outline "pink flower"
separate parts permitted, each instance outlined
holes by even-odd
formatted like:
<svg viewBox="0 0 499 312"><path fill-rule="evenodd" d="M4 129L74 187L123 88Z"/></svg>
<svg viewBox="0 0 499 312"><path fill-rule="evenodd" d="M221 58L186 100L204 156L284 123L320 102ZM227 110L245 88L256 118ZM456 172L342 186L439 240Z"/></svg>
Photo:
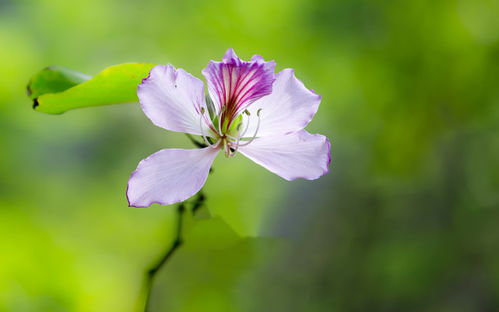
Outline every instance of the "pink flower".
<svg viewBox="0 0 499 312"><path fill-rule="evenodd" d="M220 63L212 61L202 72L206 79L211 100L205 100L203 82L182 69L177 69L170 65L154 67L138 88L138 96L143 111L155 125L168 130L201 136L208 147L197 149L164 149L141 161L128 182L127 196L130 206L145 207L155 203L167 205L186 200L200 190L205 183L211 166L217 154L222 150L227 157L232 157L239 152L263 167L287 180L300 178L314 180L327 173L330 160L330 143L326 137L318 134L311 134L304 130L317 111L321 97L305 87L295 76L292 69L286 69L274 75L275 61L265 62L261 56L256 55L249 61L240 60L230 48Z"/></svg>

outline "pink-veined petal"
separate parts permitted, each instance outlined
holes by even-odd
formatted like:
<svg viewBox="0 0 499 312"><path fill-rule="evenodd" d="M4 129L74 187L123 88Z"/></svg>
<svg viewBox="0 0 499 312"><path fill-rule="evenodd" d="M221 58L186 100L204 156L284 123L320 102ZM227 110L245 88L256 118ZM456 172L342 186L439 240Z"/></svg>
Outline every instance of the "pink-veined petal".
<svg viewBox="0 0 499 312"><path fill-rule="evenodd" d="M245 135L247 138L255 133L258 122L257 112L261 109L259 115L260 119L260 126L258 132L258 136L265 136L282 135L298 131L305 128L317 111L321 100L321 96L306 88L302 82L296 78L292 69L285 69L277 74L273 87L272 93L256 101L247 108L251 115L247 118L244 118L246 124L249 121L248 129Z"/></svg>
<svg viewBox="0 0 499 312"><path fill-rule="evenodd" d="M265 62L261 56L256 55L249 61L244 61L237 57L233 49L228 49L221 63L212 61L202 72L207 81L209 93L219 113L223 108L230 116L234 117L254 101L262 97L271 93L273 84L275 77L274 73L275 61Z"/></svg>
<svg viewBox="0 0 499 312"><path fill-rule="evenodd" d="M135 207L147 207L154 203L167 205L183 201L195 194L203 187L207 178L211 166L219 150L208 147L201 149L164 149L151 155L139 163L137 168L132 174L128 182L127 195L129 205Z"/></svg>
<svg viewBox="0 0 499 312"><path fill-rule="evenodd" d="M281 136L264 137L256 139L248 145L239 147L239 151L247 157L263 167L287 180L293 180L299 178L310 180L316 179L328 172L330 160L330 142L325 136L317 134L311 134L304 130Z"/></svg>
<svg viewBox="0 0 499 312"><path fill-rule="evenodd" d="M168 130L179 132L189 133L198 135L204 134L209 135L208 126L209 122L207 117L200 122L201 115L200 114L202 109L206 111L203 82L182 69L177 69L170 65L158 65L153 68L148 77L144 79L138 87L137 93L142 109L147 116L155 125Z"/></svg>

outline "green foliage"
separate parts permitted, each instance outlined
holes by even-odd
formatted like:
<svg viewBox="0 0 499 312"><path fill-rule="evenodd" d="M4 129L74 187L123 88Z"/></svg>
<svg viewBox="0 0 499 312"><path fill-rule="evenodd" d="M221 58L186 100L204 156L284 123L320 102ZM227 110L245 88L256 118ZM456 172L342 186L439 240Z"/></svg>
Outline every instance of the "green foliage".
<svg viewBox="0 0 499 312"><path fill-rule="evenodd" d="M32 78L27 87L27 93L30 98L35 99L44 94L51 93L58 93L84 82L90 79L90 76L77 72L70 69L58 66L50 66L40 71Z"/></svg>
<svg viewBox="0 0 499 312"><path fill-rule="evenodd" d="M35 75L28 86L28 92L34 101L33 107L36 111L53 114L59 114L77 108L137 102L136 90L137 86L143 78L147 77L150 70L154 65L143 63L129 63L118 65L110 66L89 80L85 75L60 67L50 67L43 70Z"/></svg>

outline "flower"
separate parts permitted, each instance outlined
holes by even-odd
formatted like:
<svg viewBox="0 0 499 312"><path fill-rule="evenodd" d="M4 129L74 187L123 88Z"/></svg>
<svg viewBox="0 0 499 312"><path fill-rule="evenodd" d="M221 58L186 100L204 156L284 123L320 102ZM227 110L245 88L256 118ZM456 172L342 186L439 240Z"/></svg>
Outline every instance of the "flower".
<svg viewBox="0 0 499 312"><path fill-rule="evenodd" d="M287 180L300 178L314 180L327 173L330 161L330 143L326 137L318 134L311 134L304 130L317 111L321 97L305 87L295 76L293 69L285 69L274 75L275 61L265 62L260 55L253 56L250 61L242 61L230 48L221 62L211 61L202 72L207 81L209 98L205 98L203 81L182 70L169 65L156 65L138 87L137 93L143 111L155 125L168 130L201 136L208 147L196 149L163 149L142 160L129 179L127 193L129 206L146 207L154 203L167 205L186 200L200 190L205 183L211 166L217 154L222 150L227 157L232 157L239 152L263 167Z"/></svg>

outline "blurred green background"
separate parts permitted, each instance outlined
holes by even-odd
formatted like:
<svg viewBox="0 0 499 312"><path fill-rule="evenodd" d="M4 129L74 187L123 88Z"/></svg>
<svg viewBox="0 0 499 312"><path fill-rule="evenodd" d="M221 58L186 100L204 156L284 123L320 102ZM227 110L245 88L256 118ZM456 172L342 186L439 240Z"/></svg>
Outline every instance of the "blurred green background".
<svg viewBox="0 0 499 312"><path fill-rule="evenodd" d="M138 311L143 275L171 242L173 230L173 207L128 208L125 195L127 180L139 160L160 149L170 147L191 147L185 136L154 127L136 104L80 109L56 116L34 112L24 91L31 75L48 65L61 65L92 75L110 65L126 62L172 63L201 78L201 71L210 59L219 60L230 46L245 60L255 53L276 61L279 70L292 66L302 81L324 97L318 113L307 130L327 135L332 141L332 173L318 180L287 182L240 156L232 159L218 158L205 189L208 207L241 236L287 237L288 242L283 253L271 243L246 242L210 253L192 252L187 242L166 266L153 292L157 311L499 311L499 3L493 0L389 1L347 0L206 1L58 0L0 0L0 311ZM245 263L255 259L247 246L257 244L258 265Z"/></svg>

